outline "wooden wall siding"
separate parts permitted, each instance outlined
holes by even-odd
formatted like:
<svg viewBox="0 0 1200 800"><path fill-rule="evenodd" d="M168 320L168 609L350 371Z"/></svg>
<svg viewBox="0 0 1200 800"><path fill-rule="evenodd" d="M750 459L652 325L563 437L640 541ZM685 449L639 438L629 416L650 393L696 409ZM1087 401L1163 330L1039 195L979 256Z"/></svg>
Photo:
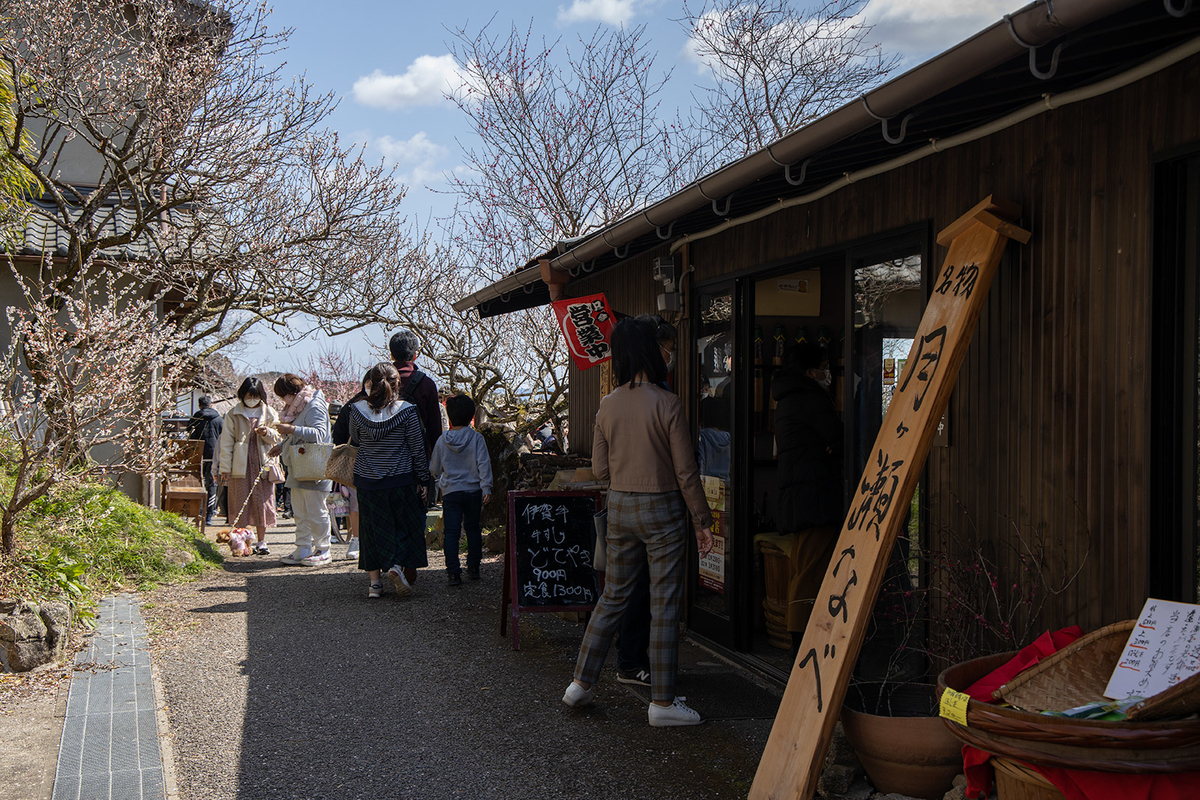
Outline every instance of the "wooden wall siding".
<svg viewBox="0 0 1200 800"><path fill-rule="evenodd" d="M619 314L635 315L654 312L656 308L656 295L663 289L651 278L653 258L670 254L667 246L660 249L636 256L595 277L578 277L571 280L566 289L567 296L575 297L604 292L613 311ZM573 364L569 367L570 387L569 423L570 427L569 445L571 453L590 456L592 451L592 426L600 399L600 368L580 371Z"/></svg>
<svg viewBox="0 0 1200 800"><path fill-rule="evenodd" d="M951 403L951 447L934 449L928 464L930 531L952 530L974 538L1013 575L1021 574L1013 531L1035 539L1040 531L1064 545L1055 558L1057 570L1084 562L1083 571L1069 591L1047 602L1045 625L1079 624L1087 629L1134 616L1145 597L1149 410L1151 164L1157 153L1200 143L1200 108L1179 88L1200 85L1200 58L1193 58L1118 92L1047 113L1011 129L855 185L812 204L782 212L691 245L691 259L699 282L915 224L928 224L935 233L991 192L1024 206L1022 225L1035 234L1028 247L1010 244ZM603 289L617 309L630 314L653 311L656 285L649 279L649 255L570 286L572 295ZM583 396L573 390L570 421L576 451L588 452L598 392L593 375L571 373ZM940 266L946 250L934 247L932 266Z"/></svg>

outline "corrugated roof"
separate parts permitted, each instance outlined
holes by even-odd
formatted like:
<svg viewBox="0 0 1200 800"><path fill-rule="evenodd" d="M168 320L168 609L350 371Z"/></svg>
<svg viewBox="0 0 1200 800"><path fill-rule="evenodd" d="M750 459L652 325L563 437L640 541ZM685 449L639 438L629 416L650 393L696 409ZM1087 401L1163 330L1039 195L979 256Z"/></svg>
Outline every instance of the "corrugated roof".
<svg viewBox="0 0 1200 800"><path fill-rule="evenodd" d="M1048 80L1031 73L1029 52L1015 42L1003 21L868 94L872 110L880 111L875 95L891 88L891 102L906 85L915 85L907 105L886 110L893 137L899 132L902 119L908 119L902 142L885 142L878 121L856 127L838 126L835 118L861 111L862 101L854 101L764 149L716 170L677 193L629 215L567 248L565 253L549 254L553 266L594 274L680 237L705 231L725 219L734 219L836 182L846 174L871 167L999 119L1044 97L1094 84L1144 62L1200 34L1200 11L1178 18L1168 13L1162 2L1147 1L1120 9L1120 3L1096 4L1089 9L1099 18L1067 32L1047 35L1037 53L1038 69L1046 72L1053 53L1058 65ZM548 303L550 294L536 267L527 267L454 304L459 311L474 307L485 317ZM959 81L950 73L973 55L1007 46L1019 53ZM1042 15L1046 7L1037 3L1022 10L1027 17ZM789 181L784 164L789 162L793 181L804 171L802 186ZM1079 13L1087 12L1091 3L1072 3ZM926 72L942 78L939 86ZM706 189L719 183L721 188L715 193ZM771 169L757 167L766 158ZM1060 14L1067 4L1055 3ZM840 131L827 136L826 128Z"/></svg>

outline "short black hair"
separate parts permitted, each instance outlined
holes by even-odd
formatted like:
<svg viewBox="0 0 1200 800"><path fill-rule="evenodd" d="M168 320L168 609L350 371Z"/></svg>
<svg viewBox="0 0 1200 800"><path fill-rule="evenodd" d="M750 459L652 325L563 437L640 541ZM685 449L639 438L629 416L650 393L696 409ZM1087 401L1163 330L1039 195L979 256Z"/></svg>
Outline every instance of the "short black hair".
<svg viewBox="0 0 1200 800"><path fill-rule="evenodd" d="M238 389L237 396L240 402L244 402L248 396L253 396L258 398L265 404L268 399L266 389L261 380L255 377L247 377Z"/></svg>
<svg viewBox="0 0 1200 800"><path fill-rule="evenodd" d="M211 399L206 395L202 395L197 399L197 404L201 409L211 407Z"/></svg>
<svg viewBox="0 0 1200 800"><path fill-rule="evenodd" d="M420 340L414 333L406 329L401 329L391 336L389 343L389 350L394 362L401 364L413 361L420 348Z"/></svg>
<svg viewBox="0 0 1200 800"><path fill-rule="evenodd" d="M451 424L457 426L466 426L470 424L475 415L476 405L472 398L464 394L457 394L446 399L445 404L448 419Z"/></svg>
<svg viewBox="0 0 1200 800"><path fill-rule="evenodd" d="M628 384L635 386L634 380L643 372L653 384L661 384L667 380L667 369L656 339L657 323L648 315L624 318L614 327L611 337L612 359L616 385L621 386Z"/></svg>
<svg viewBox="0 0 1200 800"><path fill-rule="evenodd" d="M782 365L788 371L802 372L819 367L829 359L824 348L817 344L809 342L795 343L787 348L783 356Z"/></svg>

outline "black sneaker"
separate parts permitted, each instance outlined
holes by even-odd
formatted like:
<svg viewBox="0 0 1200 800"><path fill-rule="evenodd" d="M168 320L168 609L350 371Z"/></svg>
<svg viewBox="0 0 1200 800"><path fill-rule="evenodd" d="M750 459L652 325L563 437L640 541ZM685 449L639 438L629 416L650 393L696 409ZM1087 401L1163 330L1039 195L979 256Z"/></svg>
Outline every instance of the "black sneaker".
<svg viewBox="0 0 1200 800"><path fill-rule="evenodd" d="M468 579L473 580L480 580L480 568L477 566L473 567L467 567L467 575Z"/></svg>
<svg viewBox="0 0 1200 800"><path fill-rule="evenodd" d="M448 577L448 586L457 586L461 585L462 581L460 573L450 573Z"/></svg>
<svg viewBox="0 0 1200 800"><path fill-rule="evenodd" d="M632 670L618 670L617 679L619 683L649 687L651 686L651 675L649 671L645 669L639 668Z"/></svg>

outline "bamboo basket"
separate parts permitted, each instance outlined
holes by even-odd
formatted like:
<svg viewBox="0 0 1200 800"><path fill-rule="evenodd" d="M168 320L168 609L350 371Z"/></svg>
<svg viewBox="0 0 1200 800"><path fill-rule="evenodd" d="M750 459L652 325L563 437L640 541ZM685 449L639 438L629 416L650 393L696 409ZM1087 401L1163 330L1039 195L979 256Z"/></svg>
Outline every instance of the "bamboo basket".
<svg viewBox="0 0 1200 800"><path fill-rule="evenodd" d="M966 727L947 720L942 720L960 740L993 754L1034 764L1074 769L1116 772L1168 773L1200 769L1200 720L1099 722L1047 716L1016 708L1001 707L972 700L968 703ZM938 676L939 696L947 688L962 691L1012 658L1015 652L971 660L951 667Z"/></svg>
<svg viewBox="0 0 1200 800"><path fill-rule="evenodd" d="M1001 800L1065 800L1064 795L1040 774L1023 763L1000 757L992 757L991 762L994 769L997 797Z"/></svg>
<svg viewBox="0 0 1200 800"><path fill-rule="evenodd" d="M1026 670L994 692L993 696L1023 710L1038 712L1049 710L1061 711L1088 703L1106 700L1103 693L1137 620L1128 620L1104 627L1085 636ZM1128 713L1129 721L1147 721L1186 716L1200 712L1200 673L1179 682L1174 686L1133 706Z"/></svg>

